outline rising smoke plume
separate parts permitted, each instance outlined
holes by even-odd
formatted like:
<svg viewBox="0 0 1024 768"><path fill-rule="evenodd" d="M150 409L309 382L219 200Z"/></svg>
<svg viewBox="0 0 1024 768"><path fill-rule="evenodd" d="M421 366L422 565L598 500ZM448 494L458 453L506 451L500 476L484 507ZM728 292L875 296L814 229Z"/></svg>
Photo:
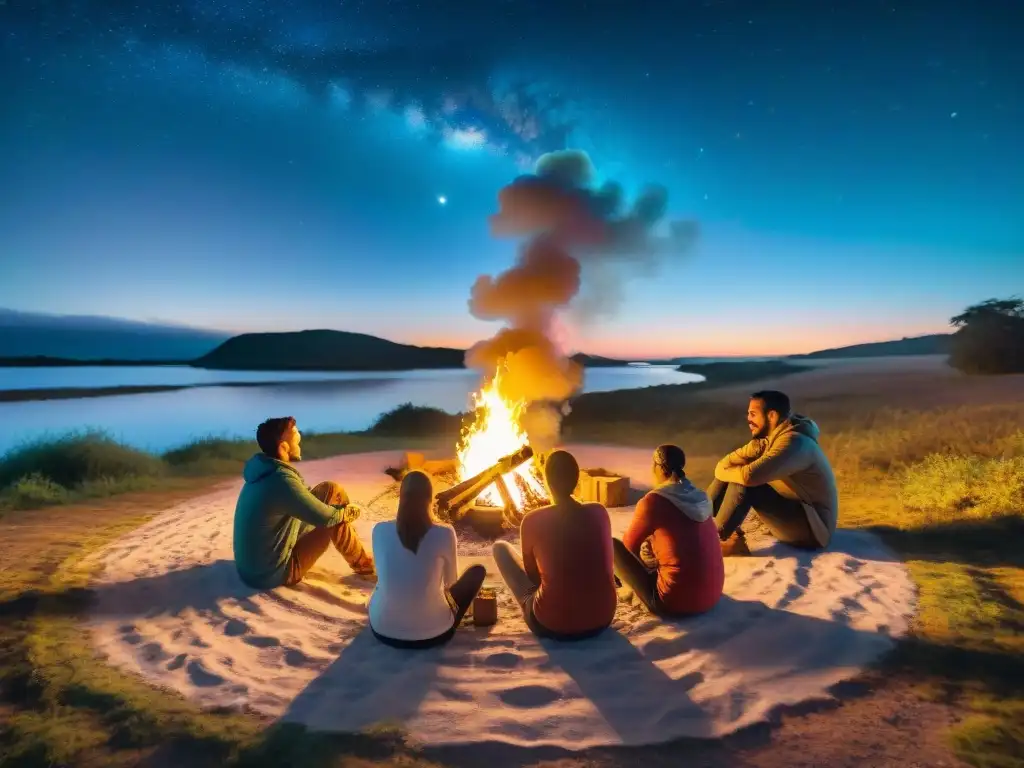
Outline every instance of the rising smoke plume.
<svg viewBox="0 0 1024 768"><path fill-rule="evenodd" d="M488 381L499 372L498 387L504 398L529 404L523 425L533 446L542 451L553 447L558 437L564 402L583 385L583 369L553 342L552 324L557 314L576 310L575 319L584 322L615 312L620 302L622 285L629 277L654 275L667 258L684 256L692 249L698 233L695 221L670 221L667 235L656 234L667 210L667 191L655 185L645 190L625 213L622 188L613 181L595 189L595 171L587 154L577 151L560 151L541 156L533 173L519 177L498 193L499 210L490 221L493 236L526 238L514 265L496 277L480 276L472 287L469 310L478 319L504 322L505 326L494 336L473 346L467 353L466 364L480 371Z"/></svg>

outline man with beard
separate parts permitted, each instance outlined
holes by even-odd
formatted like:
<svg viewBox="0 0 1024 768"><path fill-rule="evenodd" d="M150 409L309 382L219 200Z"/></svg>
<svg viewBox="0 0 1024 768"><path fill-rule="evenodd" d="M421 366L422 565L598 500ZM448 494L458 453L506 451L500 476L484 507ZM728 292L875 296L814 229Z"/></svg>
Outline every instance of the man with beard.
<svg viewBox="0 0 1024 768"><path fill-rule="evenodd" d="M792 413L789 397L780 391L768 390L754 393L749 402L747 417L753 440L723 458L716 466L715 479L706 492L712 503L724 556L750 554L741 526L748 513L753 511L779 541L801 548L822 549L828 546L837 524L838 500L834 474L827 458L818 443L819 429L811 419Z"/></svg>
<svg viewBox="0 0 1024 768"><path fill-rule="evenodd" d="M237 571L243 582L258 590L298 584L332 544L341 553L356 575L375 578L374 562L362 546L353 525L360 511L337 482L325 481L309 490L293 463L301 460L301 435L293 417L270 418L258 426L256 437L261 451L249 459L243 470L244 483L235 510L233 545Z"/></svg>

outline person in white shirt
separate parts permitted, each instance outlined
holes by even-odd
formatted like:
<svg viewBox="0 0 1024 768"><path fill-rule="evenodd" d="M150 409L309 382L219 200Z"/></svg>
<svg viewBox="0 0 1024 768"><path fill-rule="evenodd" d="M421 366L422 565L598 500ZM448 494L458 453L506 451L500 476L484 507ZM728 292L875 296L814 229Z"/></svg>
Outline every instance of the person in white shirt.
<svg viewBox="0 0 1024 768"><path fill-rule="evenodd" d="M483 584L486 572L482 565L471 565L459 578L455 531L451 526L439 524L432 518L433 490L430 476L417 470L407 474L402 482L396 520L377 523L372 532L372 551L375 560L378 582L369 602L369 623L373 634L383 643L400 648L426 648L442 644L450 640Z"/></svg>

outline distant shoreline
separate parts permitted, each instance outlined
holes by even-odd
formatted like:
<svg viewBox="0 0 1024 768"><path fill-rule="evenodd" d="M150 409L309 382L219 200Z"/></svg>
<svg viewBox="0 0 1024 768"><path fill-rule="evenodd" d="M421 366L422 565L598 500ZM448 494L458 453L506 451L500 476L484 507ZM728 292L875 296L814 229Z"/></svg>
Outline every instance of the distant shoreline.
<svg viewBox="0 0 1024 768"><path fill-rule="evenodd" d="M40 388L0 390L0 403L41 401L71 399L80 399L123 395L159 393L189 389L215 387L261 387L288 384L305 384L321 382L298 381L260 381L256 382L207 382L188 384L150 385L121 385L105 387L80 387Z"/></svg>
<svg viewBox="0 0 1024 768"><path fill-rule="evenodd" d="M327 378L323 379L284 380L276 379L256 381L225 381L178 384L122 385L95 387L72 387L28 388L0 390L0 403L31 402L160 393L190 389L220 387L243 387L336 386L341 388L348 386L363 386L375 380L371 379L355 380ZM761 361L759 362L711 363L678 366L674 370L684 373L692 373L703 377L704 381L663 384L650 386L685 386L699 389L793 373L806 370L806 366L793 365L782 361ZM595 366L600 369L609 366Z"/></svg>

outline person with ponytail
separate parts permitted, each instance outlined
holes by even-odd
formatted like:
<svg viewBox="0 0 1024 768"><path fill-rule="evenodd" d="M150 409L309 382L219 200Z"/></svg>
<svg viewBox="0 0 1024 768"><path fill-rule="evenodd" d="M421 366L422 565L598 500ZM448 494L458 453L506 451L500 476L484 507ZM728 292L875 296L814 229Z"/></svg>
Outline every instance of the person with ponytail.
<svg viewBox="0 0 1024 768"><path fill-rule="evenodd" d="M712 608L721 597L724 583L724 562L711 502L705 493L690 483L685 474L686 453L678 446L665 443L654 451L652 466L654 487L638 504L630 524L622 539L613 539L615 574L653 614L668 617L702 613ZM655 563L652 570L641 558L641 551L649 540Z"/></svg>
<svg viewBox="0 0 1024 768"><path fill-rule="evenodd" d="M483 565L469 566L459 577L456 534L452 526L436 523L432 516L433 492L431 477L420 471L411 471L403 477L396 520L377 523L372 531L372 549L375 555L378 582L369 602L369 619L372 632L382 643L400 648L426 648L440 645L451 639L480 589L487 574Z"/></svg>

